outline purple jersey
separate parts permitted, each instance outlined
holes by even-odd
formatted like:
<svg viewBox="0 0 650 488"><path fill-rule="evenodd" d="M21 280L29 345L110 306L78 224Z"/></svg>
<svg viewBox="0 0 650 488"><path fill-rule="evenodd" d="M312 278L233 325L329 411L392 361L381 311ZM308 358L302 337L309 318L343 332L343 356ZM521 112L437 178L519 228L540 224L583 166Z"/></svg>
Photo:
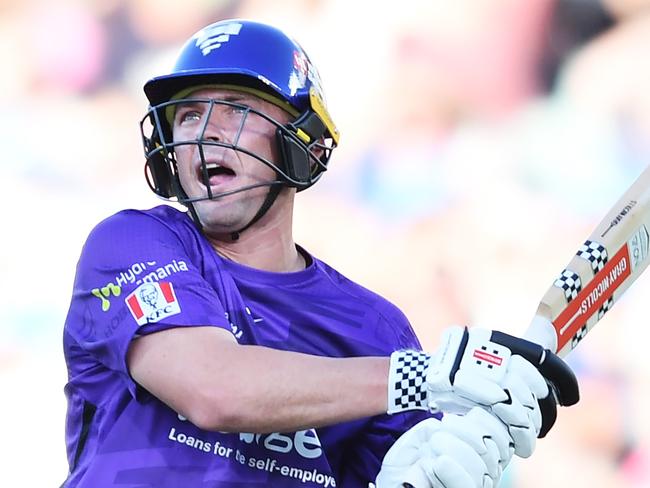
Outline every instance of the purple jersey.
<svg viewBox="0 0 650 488"><path fill-rule="evenodd" d="M165 205L146 211L125 210L100 223L90 234L78 264L72 301L64 329L64 347L69 377L65 390L68 401L66 437L70 474L64 486L70 488L114 486L138 488L271 486L278 487L365 487L376 476L386 451L401 433L426 416L421 412L378 416L322 428L289 433L263 434L210 432L198 428L138 386L129 375L125 357L132 338L169 328L201 325L229 329L238 342L329 357L386 356L398 348L420 348L407 319L393 304L352 282L314 257L306 269L291 273L273 273L250 268L221 258L185 214Z"/></svg>

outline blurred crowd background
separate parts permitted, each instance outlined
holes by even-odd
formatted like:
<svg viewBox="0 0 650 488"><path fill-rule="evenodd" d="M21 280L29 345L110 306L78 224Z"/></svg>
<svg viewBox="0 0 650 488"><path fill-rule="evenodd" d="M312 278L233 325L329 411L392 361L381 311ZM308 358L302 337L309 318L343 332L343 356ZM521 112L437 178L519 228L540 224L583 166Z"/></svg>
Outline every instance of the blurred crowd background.
<svg viewBox="0 0 650 488"><path fill-rule="evenodd" d="M296 224L298 242L345 274L388 297L406 312L426 348L435 349L439 332L451 323L478 325L521 334L534 314L539 299L606 211L650 161L650 0L183 0L0 0L0 148L0 176L4 198L0 252L0 485L16 487L59 486L66 474L64 431L66 373L60 341L77 259L86 235L99 220L125 207L143 208L160 204L145 184L138 123L147 108L141 88L146 78L166 71L183 41L205 24L227 17L249 18L274 23L299 39L321 72L331 112L343 135L328 172L316 187L299 195ZM638 488L650 486L650 369L647 362L650 318L645 305L650 288L650 276L644 276L569 359L580 376L583 400L578 407L561 412L557 427L528 460L515 460L505 476L504 487Z"/></svg>

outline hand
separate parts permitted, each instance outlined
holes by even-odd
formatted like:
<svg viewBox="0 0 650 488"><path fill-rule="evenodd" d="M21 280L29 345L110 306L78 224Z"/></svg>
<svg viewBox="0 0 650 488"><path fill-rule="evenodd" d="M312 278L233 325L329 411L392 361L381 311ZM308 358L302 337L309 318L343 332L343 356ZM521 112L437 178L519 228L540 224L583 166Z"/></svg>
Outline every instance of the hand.
<svg viewBox="0 0 650 488"><path fill-rule="evenodd" d="M577 380L568 366L556 355L536 344L499 332L476 328L451 327L444 332L440 348L432 355L417 351L397 351L392 355L389 377L389 414L411 409L427 409L434 412L464 413L477 404L491 411L505 423L515 443L516 455L529 457L535 446L536 437L543 437L554 424L556 416L556 404L573 405L579 398Z"/></svg>
<svg viewBox="0 0 650 488"><path fill-rule="evenodd" d="M433 418L422 421L403 434L387 452L376 480L376 488L401 488L408 485L417 488L497 488L502 473L513 455L512 441L503 423L481 407L475 407L464 415L446 414L441 421Z"/></svg>

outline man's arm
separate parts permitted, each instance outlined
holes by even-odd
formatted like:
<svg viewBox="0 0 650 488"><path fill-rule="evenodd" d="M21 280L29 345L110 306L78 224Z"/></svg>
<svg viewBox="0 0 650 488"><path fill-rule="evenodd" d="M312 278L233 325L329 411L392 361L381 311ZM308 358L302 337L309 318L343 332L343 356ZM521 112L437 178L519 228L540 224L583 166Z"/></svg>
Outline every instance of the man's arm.
<svg viewBox="0 0 650 488"><path fill-rule="evenodd" d="M327 358L258 346L238 345L228 330L208 326L202 327L178 327L139 337L132 342L127 357L127 365L134 380L152 394L202 429L227 432L252 432L261 433L291 431L334 424L354 419L386 413L389 363L389 358L374 357L354 358Z"/></svg>
<svg viewBox="0 0 650 488"><path fill-rule="evenodd" d="M203 429L230 432L267 432L290 431L333 424L384 413L394 414L410 410L429 410L463 413L477 405L487 408L507 425L519 455L528 455L532 450L535 436L548 430L555 420L557 398L563 406L578 402L578 386L574 373L553 353L527 341L489 330L452 327L445 332L439 351L433 354L410 350L395 351L390 357L328 358L255 346L238 345L227 330L207 327L180 327L154 333L134 340L127 355L127 365L134 380L159 399Z"/></svg>

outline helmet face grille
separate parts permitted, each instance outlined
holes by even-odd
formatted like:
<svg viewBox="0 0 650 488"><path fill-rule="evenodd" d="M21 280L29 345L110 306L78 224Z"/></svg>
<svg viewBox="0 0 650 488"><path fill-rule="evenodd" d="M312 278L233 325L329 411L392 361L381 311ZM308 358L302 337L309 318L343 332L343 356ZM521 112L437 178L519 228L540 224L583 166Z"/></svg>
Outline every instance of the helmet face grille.
<svg viewBox="0 0 650 488"><path fill-rule="evenodd" d="M333 146L332 141L324 139L316 134L307 135L311 143L306 142L303 127L292 124L284 125L268 115L245 105L224 100L189 98L165 102L150 108L140 124L145 156L145 176L152 191L162 198L188 204L197 201L215 199L262 186L271 186L280 184L302 190L314 184L326 170ZM213 192L210 185L208 169L205 154L213 147L217 147L247 155L275 171L276 179L253 185L248 185L220 193ZM280 162L272 161L240 144L240 138L251 117L259 117L273 127L280 157ZM184 192L179 179L176 149L181 146L195 146L201 161L200 171L207 193L199 196L195 195L189 196ZM169 112L174 113L178 107L186 104L205 104L204 112L208 114L204 119L196 137L184 140L174 140L168 117ZM236 109L240 115L235 126L233 122L228 131L233 135L231 140L217 140L205 136L205 130L211 115L225 108Z"/></svg>

